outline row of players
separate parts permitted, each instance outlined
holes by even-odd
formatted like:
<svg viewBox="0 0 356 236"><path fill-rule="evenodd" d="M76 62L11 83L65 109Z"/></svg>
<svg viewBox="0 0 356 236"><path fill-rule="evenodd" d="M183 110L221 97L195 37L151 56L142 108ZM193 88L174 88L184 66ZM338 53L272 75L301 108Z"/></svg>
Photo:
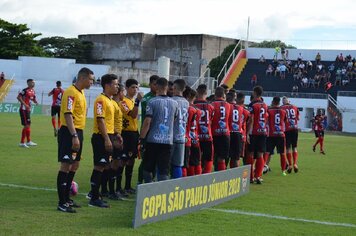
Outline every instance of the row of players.
<svg viewBox="0 0 356 236"><path fill-rule="evenodd" d="M121 177L124 164L126 164L126 189L134 192L130 185L134 160L138 153L136 145L139 139L142 153L142 165L139 172L139 182L151 182L156 169L158 181L168 179L169 171L172 178L212 172L214 157L216 161L215 170L225 170L229 162L231 168L238 167L241 155L245 164L251 164L251 169L256 160L255 173L251 170L251 179L260 184L265 160L263 156L268 160L268 154L276 147L281 156L281 172L285 175L286 167L285 148L287 144L288 173L293 169L298 172L297 159L297 145L299 112L297 108L289 103L287 98L283 98L283 107L279 106L280 98L274 98L270 108L263 102L262 95L263 89L258 86L253 89L253 98L247 108L244 107L244 95L232 90L226 94L224 88L218 87L215 92L215 101L210 103L206 101L207 89L205 85L200 85L196 91L186 87L184 80L175 80L173 87L174 96L171 100L167 95L168 80L154 76L150 78L151 92L143 98L143 122L141 133L137 132L137 121L138 107L142 97L140 93L134 101L138 86L137 80L126 80L127 96L123 96L123 89L119 87L117 77L113 75L105 75L102 79L103 92L96 100L94 106L94 132L92 136L92 143L94 155L94 167L91 178L91 198L89 206L108 207L107 203L100 198L99 185L106 186L106 183L102 184L103 171L107 170L109 177L109 189L111 194L115 194L113 187L117 170L121 168ZM82 90L90 87L93 77L93 72L86 68L79 70L77 82L64 92L61 107L61 127L58 134L59 152L58 159L61 164L57 179L57 186L59 199L58 210L66 212L76 212L72 207L79 206L69 198L69 188L79 164L82 148L83 130L85 126L86 110L85 98Z"/></svg>

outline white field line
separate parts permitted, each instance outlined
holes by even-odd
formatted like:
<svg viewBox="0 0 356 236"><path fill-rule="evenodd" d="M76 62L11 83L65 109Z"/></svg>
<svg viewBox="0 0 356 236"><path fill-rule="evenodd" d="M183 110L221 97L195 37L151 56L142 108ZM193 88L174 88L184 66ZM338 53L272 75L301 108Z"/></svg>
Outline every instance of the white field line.
<svg viewBox="0 0 356 236"><path fill-rule="evenodd" d="M245 215L250 216L263 217L273 219L302 222L318 224L326 225L331 226L336 226L352 228L356 228L355 224L346 223L328 222L326 221L312 220L300 218L295 218L283 216L279 216L261 213L251 212L249 212L238 210L220 209L214 208L207 208L206 210L216 211L221 212L233 214Z"/></svg>
<svg viewBox="0 0 356 236"><path fill-rule="evenodd" d="M46 191L57 192L57 189L41 187L26 186L22 185L10 184L4 183L0 183L0 186L5 187L15 188L19 188L33 190L37 190ZM88 194L84 193L79 193L78 191L78 195L86 196ZM136 201L133 199L129 199L125 198L124 201Z"/></svg>

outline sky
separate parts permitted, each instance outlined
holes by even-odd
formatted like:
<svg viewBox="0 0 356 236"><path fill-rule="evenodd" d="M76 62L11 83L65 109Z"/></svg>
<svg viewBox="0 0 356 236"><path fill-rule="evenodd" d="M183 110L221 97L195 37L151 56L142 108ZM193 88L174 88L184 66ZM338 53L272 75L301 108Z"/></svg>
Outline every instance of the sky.
<svg viewBox="0 0 356 236"><path fill-rule="evenodd" d="M289 1L276 0L262 1L218 0L60 0L0 0L0 18L13 23L27 24L33 33L42 33L42 37L58 36L69 37L76 37L81 34L122 33L140 32L154 34L208 34L232 38L247 39L248 18L250 18L249 31L249 40L253 41L272 40L281 40L298 48L309 49L356 49L356 21L353 14L356 9L356 1L352 0L322 1L301 0Z"/></svg>

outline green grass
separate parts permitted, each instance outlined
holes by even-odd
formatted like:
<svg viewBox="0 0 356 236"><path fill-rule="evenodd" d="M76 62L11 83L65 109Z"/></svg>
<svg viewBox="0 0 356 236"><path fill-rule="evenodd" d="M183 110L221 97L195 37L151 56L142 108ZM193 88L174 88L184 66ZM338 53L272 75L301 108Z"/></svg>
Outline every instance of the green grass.
<svg viewBox="0 0 356 236"><path fill-rule="evenodd" d="M356 235L356 228L325 225L219 212L205 209L169 220L143 226L135 230L131 227L134 213L135 201L110 202L111 209L99 209L87 207L87 201L83 195L78 195L75 200L84 206L75 214L60 213L56 210L57 193L53 191L33 190L0 186L0 235L67 235L71 234L96 235L252 235ZM238 210L312 220L356 224L356 181L355 176L356 162L354 150L356 142L354 137L327 134L325 141L326 157L312 152L311 146L314 141L312 134L301 133L299 144L299 173L282 177L279 170L279 158L274 155L271 166L273 171L264 176L265 183L261 186L251 185L249 194L217 206L214 208ZM0 183L4 183L56 189L56 178L59 164L57 162L57 147L49 116L32 116L32 139L40 145L29 149L18 148L21 129L19 115L0 113L0 142ZM84 158L75 178L79 185L81 194L89 191L89 178L92 168L92 158L90 140L92 120L88 119L84 143ZM133 180L136 181L136 167Z"/></svg>

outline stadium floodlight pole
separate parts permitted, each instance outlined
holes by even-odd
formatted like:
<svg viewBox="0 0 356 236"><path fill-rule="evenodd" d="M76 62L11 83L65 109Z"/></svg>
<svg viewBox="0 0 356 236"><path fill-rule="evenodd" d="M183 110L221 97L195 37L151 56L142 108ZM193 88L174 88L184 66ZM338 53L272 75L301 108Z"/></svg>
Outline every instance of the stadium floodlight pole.
<svg viewBox="0 0 356 236"><path fill-rule="evenodd" d="M247 31L247 33L245 45L245 49L248 48L249 33L250 25L250 16L248 16Z"/></svg>

